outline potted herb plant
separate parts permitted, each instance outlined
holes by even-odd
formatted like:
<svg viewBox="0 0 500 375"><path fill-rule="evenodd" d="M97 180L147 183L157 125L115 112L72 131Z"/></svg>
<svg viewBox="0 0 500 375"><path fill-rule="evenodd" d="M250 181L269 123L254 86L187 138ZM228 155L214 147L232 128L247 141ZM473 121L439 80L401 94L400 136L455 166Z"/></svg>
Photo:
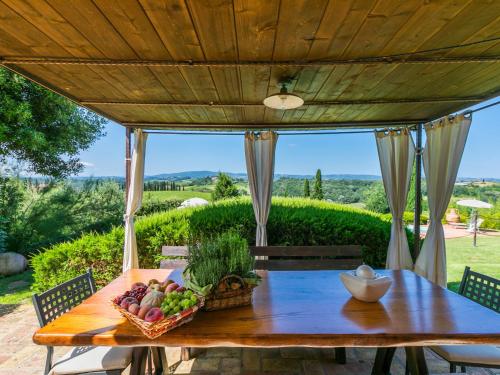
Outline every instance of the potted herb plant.
<svg viewBox="0 0 500 375"><path fill-rule="evenodd" d="M218 310L233 307L252 304L252 289L258 285L260 278L254 271L255 261L249 250L247 242L234 231L230 231L213 238L189 246L189 251L186 268L183 275L185 286L206 297L205 304L205 310Z"/></svg>

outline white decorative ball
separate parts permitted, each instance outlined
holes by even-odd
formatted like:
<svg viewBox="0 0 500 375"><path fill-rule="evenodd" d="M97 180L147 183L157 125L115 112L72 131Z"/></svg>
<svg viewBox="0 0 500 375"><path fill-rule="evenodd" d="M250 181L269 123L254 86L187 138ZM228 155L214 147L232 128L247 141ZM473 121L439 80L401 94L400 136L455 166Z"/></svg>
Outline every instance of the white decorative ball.
<svg viewBox="0 0 500 375"><path fill-rule="evenodd" d="M357 276L366 279L372 279L376 278L376 275L374 271L370 266L366 265L361 265L356 269L355 274Z"/></svg>

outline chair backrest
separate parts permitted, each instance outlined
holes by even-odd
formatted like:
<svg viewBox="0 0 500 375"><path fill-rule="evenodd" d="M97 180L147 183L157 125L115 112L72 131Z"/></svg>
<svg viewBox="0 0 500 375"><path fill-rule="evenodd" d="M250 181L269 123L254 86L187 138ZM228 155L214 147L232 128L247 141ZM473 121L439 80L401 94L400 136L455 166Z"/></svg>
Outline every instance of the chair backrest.
<svg viewBox="0 0 500 375"><path fill-rule="evenodd" d="M462 280L458 292L465 297L486 307L496 312L500 312L500 280L494 278L477 272L471 271L470 267L466 266L464 272Z"/></svg>
<svg viewBox="0 0 500 375"><path fill-rule="evenodd" d="M352 269L357 267L362 264L362 253L361 246L357 245L344 245L340 246L280 246L250 247L250 252L254 257L265 256L269 259L257 259L255 268L259 270L318 270L341 269Z"/></svg>
<svg viewBox="0 0 500 375"><path fill-rule="evenodd" d="M57 286L41 294L34 294L32 299L41 328L83 301L96 292L96 288L91 269L86 273L76 277Z"/></svg>
<svg viewBox="0 0 500 375"><path fill-rule="evenodd" d="M186 258L188 255L188 246L162 246L162 255L170 257L177 257L173 259L165 259L161 260L160 268L165 269L169 269L184 268L187 264Z"/></svg>

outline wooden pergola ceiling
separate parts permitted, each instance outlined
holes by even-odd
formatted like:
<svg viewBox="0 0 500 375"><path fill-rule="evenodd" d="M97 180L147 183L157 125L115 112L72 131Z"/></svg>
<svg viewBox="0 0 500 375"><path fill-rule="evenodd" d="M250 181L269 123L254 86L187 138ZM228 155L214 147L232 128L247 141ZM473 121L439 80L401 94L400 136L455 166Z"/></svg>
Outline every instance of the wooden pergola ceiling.
<svg viewBox="0 0 500 375"><path fill-rule="evenodd" d="M384 124L410 124L440 117L497 95L500 91L500 0L454 0L335 0L216 0L209 1L109 0L0 0L0 62L5 66L125 126L151 128L219 129L240 128L324 128L348 126L378 126ZM261 100L279 90L278 81L286 75L295 78L289 90L305 99L305 105L295 110L283 111L264 108Z"/></svg>

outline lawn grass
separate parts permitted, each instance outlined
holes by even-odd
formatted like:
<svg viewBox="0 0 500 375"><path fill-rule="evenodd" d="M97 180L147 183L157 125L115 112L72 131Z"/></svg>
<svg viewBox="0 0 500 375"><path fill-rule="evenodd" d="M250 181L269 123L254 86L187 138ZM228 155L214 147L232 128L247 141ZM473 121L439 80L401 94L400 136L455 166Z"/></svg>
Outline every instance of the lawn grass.
<svg viewBox="0 0 500 375"><path fill-rule="evenodd" d="M32 271L28 270L24 272L16 275L4 277L0 277L0 304L19 304L29 299L32 296L31 285L33 282ZM29 284L16 288L12 288L11 284L17 281L24 281Z"/></svg>
<svg viewBox="0 0 500 375"><path fill-rule="evenodd" d="M211 201L211 192L190 191L186 190L184 191L150 191L144 192L143 200L146 202L153 200L184 200L196 197L202 198Z"/></svg>
<svg viewBox="0 0 500 375"><path fill-rule="evenodd" d="M500 278L500 236L495 236L479 235L477 242L477 248L472 245L472 237L466 237L450 239L446 240L447 256L448 287L453 290L457 290L463 274L465 266L470 266L472 270L491 276L495 278Z"/></svg>

